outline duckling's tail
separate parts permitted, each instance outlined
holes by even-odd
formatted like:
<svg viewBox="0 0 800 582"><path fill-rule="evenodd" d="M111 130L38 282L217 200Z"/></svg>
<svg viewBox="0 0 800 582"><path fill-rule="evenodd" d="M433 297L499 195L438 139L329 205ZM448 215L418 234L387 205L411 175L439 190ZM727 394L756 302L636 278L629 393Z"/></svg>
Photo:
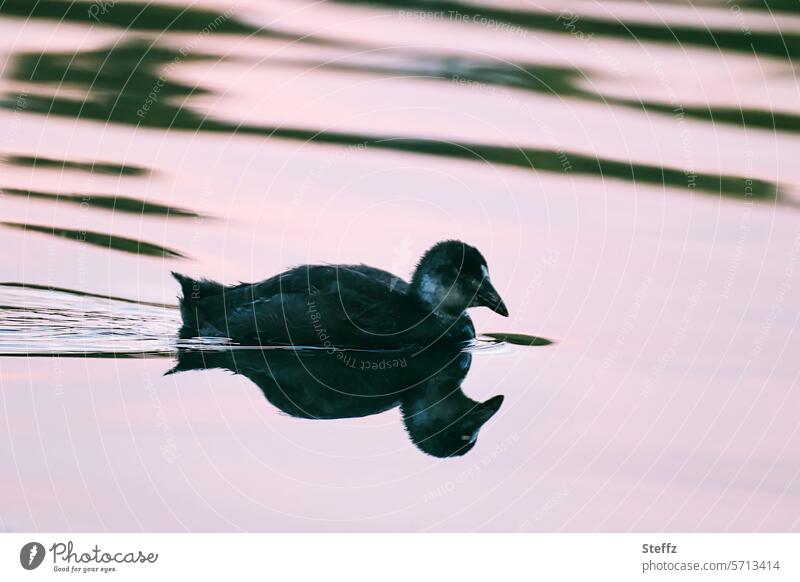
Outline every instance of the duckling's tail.
<svg viewBox="0 0 800 582"><path fill-rule="evenodd" d="M180 308L183 321L183 325L179 333L180 338L189 338L203 335L202 330L206 327L203 316L203 310L201 304L204 299L222 294L225 288L222 284L206 279L197 280L173 271L172 276L181 284L182 294L180 301Z"/></svg>

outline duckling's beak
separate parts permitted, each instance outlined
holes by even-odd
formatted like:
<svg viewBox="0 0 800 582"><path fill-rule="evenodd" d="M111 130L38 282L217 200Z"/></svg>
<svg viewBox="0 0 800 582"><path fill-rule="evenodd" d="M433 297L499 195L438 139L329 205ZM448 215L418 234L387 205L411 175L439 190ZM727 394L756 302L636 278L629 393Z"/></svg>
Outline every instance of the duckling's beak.
<svg viewBox="0 0 800 582"><path fill-rule="evenodd" d="M502 299L489 278L485 276L478 290L476 297L476 306L485 306L502 316L508 317L509 313Z"/></svg>
<svg viewBox="0 0 800 582"><path fill-rule="evenodd" d="M479 405L479 413L482 417L482 421L485 422L489 420L500 408L504 400L504 395L497 395Z"/></svg>

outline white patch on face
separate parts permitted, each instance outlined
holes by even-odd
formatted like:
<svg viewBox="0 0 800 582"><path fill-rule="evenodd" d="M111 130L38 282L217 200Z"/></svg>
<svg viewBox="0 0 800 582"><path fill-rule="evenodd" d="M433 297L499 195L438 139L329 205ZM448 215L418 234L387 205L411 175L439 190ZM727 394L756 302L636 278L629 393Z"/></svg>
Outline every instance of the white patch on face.
<svg viewBox="0 0 800 582"><path fill-rule="evenodd" d="M420 426L427 426L431 424L433 419L431 415L427 410L424 410L414 414L412 418L412 424Z"/></svg>
<svg viewBox="0 0 800 582"><path fill-rule="evenodd" d="M489 279L489 274L488 269L486 265L481 265L481 271L483 275L484 279Z"/></svg>
<svg viewBox="0 0 800 582"><path fill-rule="evenodd" d="M434 313L441 317L451 317L452 315L447 315L450 311L463 309L466 300L456 287L450 288L443 284L439 278L431 275L423 275L420 283L419 294L422 299L435 310Z"/></svg>
<svg viewBox="0 0 800 582"><path fill-rule="evenodd" d="M420 294L424 300L425 300L429 303L433 304L438 303L441 292L441 285L439 280L430 275L423 275L420 287Z"/></svg>

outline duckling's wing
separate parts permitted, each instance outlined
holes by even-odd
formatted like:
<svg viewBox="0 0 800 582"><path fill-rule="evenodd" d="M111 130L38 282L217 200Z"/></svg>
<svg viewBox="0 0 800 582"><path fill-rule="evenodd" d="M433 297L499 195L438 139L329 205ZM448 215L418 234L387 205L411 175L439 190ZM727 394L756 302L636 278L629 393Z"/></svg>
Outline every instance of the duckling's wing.
<svg viewBox="0 0 800 582"><path fill-rule="evenodd" d="M360 264L362 265L351 265L346 267L349 271L362 274L369 278L386 286L391 293L400 293L407 294L409 285L406 281L390 272Z"/></svg>
<svg viewBox="0 0 800 582"><path fill-rule="evenodd" d="M386 336L395 335L402 330L403 315L407 320L410 301L406 292L408 284L388 272L362 266L302 266L257 284L228 288L213 305L208 305L206 316L223 334L242 344L283 344L332 347L379 347L386 343Z"/></svg>

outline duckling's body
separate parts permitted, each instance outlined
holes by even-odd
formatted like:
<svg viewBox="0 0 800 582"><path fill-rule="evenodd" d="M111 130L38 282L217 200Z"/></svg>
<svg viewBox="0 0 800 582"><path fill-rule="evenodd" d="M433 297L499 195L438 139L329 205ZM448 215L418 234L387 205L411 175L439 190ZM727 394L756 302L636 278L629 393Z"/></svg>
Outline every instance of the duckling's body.
<svg viewBox="0 0 800 582"><path fill-rule="evenodd" d="M505 307L490 282L483 258L477 250L457 241L446 241L435 246L423 257L410 284L386 271L362 265L310 265L300 266L260 282L226 287L211 281L197 281L175 273L183 289L181 308L184 324L180 333L181 337L207 336L226 337L245 345L285 345L377 349L430 345L439 342L464 342L475 337L474 325L464 309L472 306L488 305L503 315Z"/></svg>

